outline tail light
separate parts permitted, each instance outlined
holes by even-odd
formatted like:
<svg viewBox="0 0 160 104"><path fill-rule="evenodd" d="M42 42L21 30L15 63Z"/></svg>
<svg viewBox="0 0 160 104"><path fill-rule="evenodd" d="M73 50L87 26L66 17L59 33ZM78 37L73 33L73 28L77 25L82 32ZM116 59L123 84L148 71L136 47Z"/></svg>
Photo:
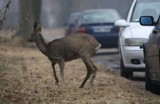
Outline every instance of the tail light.
<svg viewBox="0 0 160 104"><path fill-rule="evenodd" d="M73 31L69 28L67 30L68 35L69 34Z"/></svg>
<svg viewBox="0 0 160 104"><path fill-rule="evenodd" d="M77 29L77 32L82 33L86 33L86 29L81 27Z"/></svg>

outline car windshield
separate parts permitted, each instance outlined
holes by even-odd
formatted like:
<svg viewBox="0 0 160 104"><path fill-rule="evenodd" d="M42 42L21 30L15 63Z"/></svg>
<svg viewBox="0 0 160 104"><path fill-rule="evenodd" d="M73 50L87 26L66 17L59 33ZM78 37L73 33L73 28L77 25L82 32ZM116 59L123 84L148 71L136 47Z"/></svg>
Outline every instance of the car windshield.
<svg viewBox="0 0 160 104"><path fill-rule="evenodd" d="M151 1L147 0L140 0L142 1L137 1L137 3L135 7L135 9L133 13L131 18L131 22L138 22L140 17L143 16L153 16L155 20L155 22L156 22L159 16L160 10L160 1L158 0L149 0Z"/></svg>
<svg viewBox="0 0 160 104"><path fill-rule="evenodd" d="M85 24L100 23L112 23L116 21L118 19L120 19L120 17L118 13L116 12L118 11L98 11L94 12L90 12L84 13L84 15L82 17L82 23Z"/></svg>

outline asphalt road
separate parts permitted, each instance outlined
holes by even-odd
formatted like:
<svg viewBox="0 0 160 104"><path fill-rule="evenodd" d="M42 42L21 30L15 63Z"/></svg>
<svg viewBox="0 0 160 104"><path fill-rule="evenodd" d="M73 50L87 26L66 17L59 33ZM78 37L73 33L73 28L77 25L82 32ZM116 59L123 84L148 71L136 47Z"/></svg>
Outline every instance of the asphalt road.
<svg viewBox="0 0 160 104"><path fill-rule="evenodd" d="M119 62L120 56L118 52L118 49L100 49L93 58L93 59L96 63L101 64L107 67L113 71L119 71L120 67Z"/></svg>

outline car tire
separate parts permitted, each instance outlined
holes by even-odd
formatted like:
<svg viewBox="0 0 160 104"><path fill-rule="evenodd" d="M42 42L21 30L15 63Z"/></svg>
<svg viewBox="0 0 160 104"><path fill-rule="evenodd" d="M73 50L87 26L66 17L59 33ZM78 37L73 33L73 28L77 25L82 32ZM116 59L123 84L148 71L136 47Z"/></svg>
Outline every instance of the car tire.
<svg viewBox="0 0 160 104"><path fill-rule="evenodd" d="M124 63L122 59L120 59L120 74L123 78L124 77L128 79L132 77L133 76L133 72L131 71L127 71L125 67L124 68Z"/></svg>

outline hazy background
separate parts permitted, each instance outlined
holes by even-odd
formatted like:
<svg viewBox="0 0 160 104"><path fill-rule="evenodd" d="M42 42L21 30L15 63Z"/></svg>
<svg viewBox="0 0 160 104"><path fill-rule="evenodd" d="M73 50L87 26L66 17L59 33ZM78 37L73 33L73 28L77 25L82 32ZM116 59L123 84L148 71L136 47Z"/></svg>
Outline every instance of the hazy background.
<svg viewBox="0 0 160 104"><path fill-rule="evenodd" d="M43 24L43 27L49 28L60 27L64 26L64 25L66 22L70 13L84 10L88 9L97 8L112 8L117 9L117 11L121 14L122 18L125 18L129 7L130 7L131 3L134 0L42 0L42 7L41 16L41 20ZM19 7L19 1L21 0L11 0L11 3L9 11L7 13L7 24L9 24L11 26L15 26L19 20L19 12L20 14ZM5 4L7 0L0 0L0 8L2 8Z"/></svg>

